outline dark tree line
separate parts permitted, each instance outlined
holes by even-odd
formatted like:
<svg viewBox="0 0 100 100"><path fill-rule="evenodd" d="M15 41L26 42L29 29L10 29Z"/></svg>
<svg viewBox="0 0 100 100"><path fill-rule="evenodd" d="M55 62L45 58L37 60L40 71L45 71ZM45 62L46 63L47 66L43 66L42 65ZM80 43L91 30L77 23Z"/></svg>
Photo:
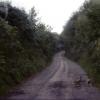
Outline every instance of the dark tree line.
<svg viewBox="0 0 100 100"><path fill-rule="evenodd" d="M61 35L65 42L66 56L73 60L77 61L78 62L85 68L89 75L98 86L100 86L100 2L98 1L92 0L88 0L90 1L86 1L82 7L81 7L79 11L75 12L71 18L70 18L69 22L65 25L64 30L62 34L63 35Z"/></svg>
<svg viewBox="0 0 100 100"><path fill-rule="evenodd" d="M55 52L55 48L56 42L57 40L56 35L53 35L48 27L42 23L37 22L38 20L36 19L37 15L35 9L33 8L31 9L29 14L28 14L22 9L20 9L11 5L9 2L0 2L0 94L1 94L8 90L10 87L15 85L16 84L20 83L20 81L27 77L36 73L40 71L46 67L48 65L52 58ZM5 7L6 4L7 10ZM8 10L7 11L7 12L4 11Z"/></svg>

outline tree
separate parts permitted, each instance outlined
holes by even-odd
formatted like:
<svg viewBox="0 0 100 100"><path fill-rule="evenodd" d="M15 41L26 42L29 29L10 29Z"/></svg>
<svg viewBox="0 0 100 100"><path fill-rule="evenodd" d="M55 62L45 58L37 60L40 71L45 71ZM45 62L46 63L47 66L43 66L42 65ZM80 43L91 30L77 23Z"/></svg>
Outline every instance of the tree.
<svg viewBox="0 0 100 100"><path fill-rule="evenodd" d="M65 42L66 52L66 56L73 60L77 61L78 62L83 66L88 66L84 68L86 69L91 78L92 77L94 82L98 84L100 83L100 52L100 48L99 44L100 36L100 4L93 0L89 0L91 1L86 1L82 7L81 7L79 11L74 14L66 25L65 24L64 30L62 34L62 36Z"/></svg>

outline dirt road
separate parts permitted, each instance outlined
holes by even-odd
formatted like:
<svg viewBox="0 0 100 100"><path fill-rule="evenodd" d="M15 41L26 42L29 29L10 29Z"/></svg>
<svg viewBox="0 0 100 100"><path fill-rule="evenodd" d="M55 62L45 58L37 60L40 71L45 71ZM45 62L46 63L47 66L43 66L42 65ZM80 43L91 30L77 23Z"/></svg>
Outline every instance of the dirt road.
<svg viewBox="0 0 100 100"><path fill-rule="evenodd" d="M89 84L87 82L88 78L86 74L80 66L64 57L64 52L57 53L54 57L51 65L37 76L34 78L29 79L28 81L24 83L19 87L10 93L9 94L7 98L4 100L100 100L100 91ZM78 82L76 82L80 79L82 81Z"/></svg>

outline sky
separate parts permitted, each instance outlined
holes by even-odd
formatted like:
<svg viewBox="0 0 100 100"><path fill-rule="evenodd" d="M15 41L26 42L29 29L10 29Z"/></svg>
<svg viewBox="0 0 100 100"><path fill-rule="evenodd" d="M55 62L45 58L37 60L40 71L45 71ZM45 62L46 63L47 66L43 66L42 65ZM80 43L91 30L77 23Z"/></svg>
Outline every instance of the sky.
<svg viewBox="0 0 100 100"><path fill-rule="evenodd" d="M46 23L44 24L49 25L54 29L51 31L56 32L59 34L62 32L64 26L75 11L77 11L84 2L86 0L8 0L11 1L14 6L17 6L21 8L24 8L27 12L34 6L38 14L38 16L41 20L41 22Z"/></svg>

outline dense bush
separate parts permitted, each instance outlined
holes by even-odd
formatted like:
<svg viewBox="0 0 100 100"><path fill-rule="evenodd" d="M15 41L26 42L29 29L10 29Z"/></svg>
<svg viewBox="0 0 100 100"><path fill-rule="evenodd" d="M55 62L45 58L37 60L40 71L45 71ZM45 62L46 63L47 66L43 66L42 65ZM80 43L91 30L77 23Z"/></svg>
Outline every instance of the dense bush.
<svg viewBox="0 0 100 100"><path fill-rule="evenodd" d="M10 87L15 85L16 84L20 83L23 79L40 71L46 67L51 60L52 57L55 51L56 39L55 35L53 35L47 27L43 24L38 22L40 24L37 24L36 15L34 8L32 8L29 14L25 14L27 13L23 10L18 9L17 7L13 7L10 3L7 3L6 5L8 8L8 14L5 19L5 13L0 7L0 94L1 94L8 90L9 88ZM3 1L0 5L5 4ZM2 8L5 9L5 8L6 7Z"/></svg>
<svg viewBox="0 0 100 100"><path fill-rule="evenodd" d="M98 2L94 0L90 0L90 1L85 2L83 6L80 9L80 10L73 14L73 15L67 24L65 25L64 30L62 34L62 36L65 42L66 49L66 53L67 57L68 57L73 60L78 61L86 70L95 83L100 86L100 4L98 0Z"/></svg>

